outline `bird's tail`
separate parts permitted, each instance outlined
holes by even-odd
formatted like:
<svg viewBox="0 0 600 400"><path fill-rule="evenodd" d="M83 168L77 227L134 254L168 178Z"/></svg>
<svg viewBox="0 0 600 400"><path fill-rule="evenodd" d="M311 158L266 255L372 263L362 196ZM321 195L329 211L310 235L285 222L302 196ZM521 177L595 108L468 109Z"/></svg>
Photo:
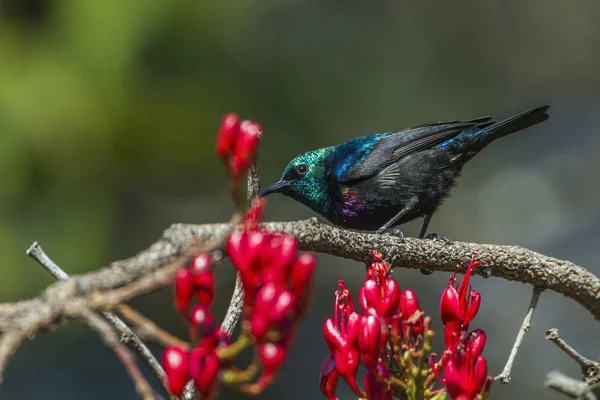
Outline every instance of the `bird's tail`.
<svg viewBox="0 0 600 400"><path fill-rule="evenodd" d="M545 105L524 112L501 121L496 122L472 132L469 136L471 136L470 145L471 149L476 151L480 150L496 139L527 128L542 122L549 118L547 112L549 105Z"/></svg>

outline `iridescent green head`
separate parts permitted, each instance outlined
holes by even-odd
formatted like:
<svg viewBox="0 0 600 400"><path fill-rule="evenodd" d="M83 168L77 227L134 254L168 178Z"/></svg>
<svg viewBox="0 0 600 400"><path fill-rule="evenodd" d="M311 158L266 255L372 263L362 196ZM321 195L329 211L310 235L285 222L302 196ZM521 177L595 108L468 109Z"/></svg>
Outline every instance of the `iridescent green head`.
<svg viewBox="0 0 600 400"><path fill-rule="evenodd" d="M262 197L272 193L280 193L292 198L304 204L320 214L326 214L328 205L328 187L330 168L328 156L334 148L331 147L308 152L298 156L291 161L285 169L280 180L269 186L262 189L259 195Z"/></svg>

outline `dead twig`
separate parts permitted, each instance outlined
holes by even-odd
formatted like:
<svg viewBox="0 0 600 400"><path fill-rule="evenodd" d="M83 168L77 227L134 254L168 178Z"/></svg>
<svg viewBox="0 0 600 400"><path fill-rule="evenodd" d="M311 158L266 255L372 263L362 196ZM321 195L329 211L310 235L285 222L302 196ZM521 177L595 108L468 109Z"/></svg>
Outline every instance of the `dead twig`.
<svg viewBox="0 0 600 400"><path fill-rule="evenodd" d="M539 287L534 287L533 292L528 311L523 321L506 364L502 372L493 379L499 380L503 383L509 383L511 378L510 374L515 359L526 332L528 332L530 328L532 318L540 296L544 289Z"/></svg>

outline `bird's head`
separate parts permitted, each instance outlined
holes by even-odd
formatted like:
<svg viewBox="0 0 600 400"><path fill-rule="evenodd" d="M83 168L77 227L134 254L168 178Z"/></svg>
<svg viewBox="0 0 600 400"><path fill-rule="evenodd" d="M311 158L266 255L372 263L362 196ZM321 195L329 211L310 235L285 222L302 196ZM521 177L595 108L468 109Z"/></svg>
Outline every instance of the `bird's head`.
<svg viewBox="0 0 600 400"><path fill-rule="evenodd" d="M280 193L296 200L306 205L315 211L322 214L326 211L328 196L328 188L330 167L328 157L330 148L326 148L305 153L294 158L287 166L284 171L280 180L273 184L262 189L259 195L262 197L272 193Z"/></svg>

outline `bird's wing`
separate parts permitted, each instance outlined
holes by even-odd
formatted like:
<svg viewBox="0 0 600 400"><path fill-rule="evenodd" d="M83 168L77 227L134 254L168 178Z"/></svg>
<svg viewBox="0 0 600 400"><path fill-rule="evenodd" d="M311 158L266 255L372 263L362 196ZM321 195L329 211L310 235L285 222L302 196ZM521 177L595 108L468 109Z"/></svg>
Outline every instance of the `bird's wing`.
<svg viewBox="0 0 600 400"><path fill-rule="evenodd" d="M492 124L491 117L482 117L467 121L452 121L431 123L403 131L378 134L355 139L342 145L339 151L333 166L333 173L339 183L346 183L367 178L377 173L408 154L429 148L455 136L465 129L473 127L484 127Z"/></svg>

